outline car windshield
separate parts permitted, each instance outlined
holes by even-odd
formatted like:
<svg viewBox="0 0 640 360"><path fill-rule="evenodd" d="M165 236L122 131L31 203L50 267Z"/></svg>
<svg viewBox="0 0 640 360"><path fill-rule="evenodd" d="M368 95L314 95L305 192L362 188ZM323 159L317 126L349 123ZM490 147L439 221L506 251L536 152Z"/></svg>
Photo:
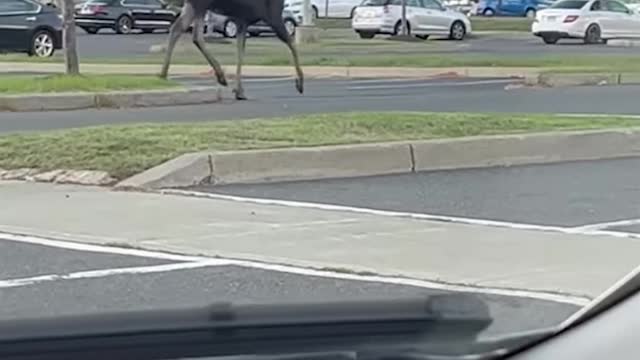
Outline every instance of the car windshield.
<svg viewBox="0 0 640 360"><path fill-rule="evenodd" d="M538 1L444 0L38 0L56 6L36 6L34 0L0 0L0 360L17 353L64 347L65 354L92 354L96 342L123 352L103 356L136 358L135 343L166 358L202 357L212 344L225 349L208 355L259 355L293 351L377 351L409 347L424 355L479 357L482 352L506 351L548 335L579 314L593 314L593 301L639 265L640 248L640 103L633 94L640 93L640 17L634 15L639 0L544 0Z"/></svg>
<svg viewBox="0 0 640 360"><path fill-rule="evenodd" d="M550 8L559 9L580 9L586 5L588 1L568 0L561 0L554 3L550 6Z"/></svg>

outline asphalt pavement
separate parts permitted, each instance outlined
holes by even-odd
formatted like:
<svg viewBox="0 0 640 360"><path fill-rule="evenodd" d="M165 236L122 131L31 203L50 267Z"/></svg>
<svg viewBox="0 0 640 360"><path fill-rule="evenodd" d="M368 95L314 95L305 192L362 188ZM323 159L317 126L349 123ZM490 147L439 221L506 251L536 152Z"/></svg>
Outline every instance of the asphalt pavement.
<svg viewBox="0 0 640 360"><path fill-rule="evenodd" d="M553 164L425 172L410 174L249 185L197 186L193 190L241 196L333 204L357 207L511 222L529 224L573 227L640 218L640 186L637 180L640 175L640 158L573 162ZM637 232L640 228L637 224L625 224L609 228L616 231Z"/></svg>
<svg viewBox="0 0 640 360"><path fill-rule="evenodd" d="M492 78L423 80L394 79L308 79L305 84L305 95L300 95L295 91L293 79L284 78L247 79L244 86L249 101L238 102L232 99L230 88L225 89L224 102L207 105L126 109L31 112L0 112L0 133L4 132L57 129L106 124L121 124L145 122L165 123L224 120L286 116L302 114L353 111L411 111L567 113L622 114L640 114L640 102L636 101L633 94L640 92L640 86L592 86L542 89L536 88L519 88L506 90L505 86L519 80ZM184 82L191 84L214 84L212 77L197 78L183 78Z"/></svg>
<svg viewBox="0 0 640 360"><path fill-rule="evenodd" d="M429 47L427 51L431 54L474 54L492 56L499 55L513 57L539 57L562 54L583 55L631 55L640 53L640 47L618 47L603 45L584 45L581 40L561 40L557 45L547 45L540 39L527 32L493 33L479 33L461 42L451 41L447 39L435 38L427 41L435 42L437 46ZM78 29L78 50L81 57L96 59L103 59L129 57L133 58L148 56L150 45L164 44L167 40L168 34L163 32L151 34L136 33L128 35L120 35L102 30L99 35L89 35ZM342 34L342 38L357 38L354 32L347 29L332 29L331 38ZM274 42L276 41L273 36L266 34L256 38L251 38L248 44ZM215 34L210 39L218 40L222 36ZM189 40L185 34L185 41ZM408 49L407 51L417 51ZM424 49L419 52L424 53Z"/></svg>
<svg viewBox="0 0 640 360"><path fill-rule="evenodd" d="M430 289L365 281L345 280L327 277L309 276L237 266L208 266L191 269L170 269L145 273L146 269L184 263L162 259L74 250L12 241L0 235L0 319L44 317L78 314L154 309L175 309L228 301L240 304L252 303L311 302L341 300L401 298L445 293ZM578 308L572 305L526 298L490 295L479 295L489 306L494 322L483 335L492 335L551 326L565 319Z"/></svg>

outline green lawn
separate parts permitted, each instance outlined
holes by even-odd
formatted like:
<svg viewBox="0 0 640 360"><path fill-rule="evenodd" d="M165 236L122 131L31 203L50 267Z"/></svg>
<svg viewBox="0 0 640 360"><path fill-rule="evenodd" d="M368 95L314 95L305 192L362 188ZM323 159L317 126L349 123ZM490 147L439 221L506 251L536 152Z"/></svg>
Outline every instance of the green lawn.
<svg viewBox="0 0 640 360"><path fill-rule="evenodd" d="M158 89L178 86L179 84L175 82L161 79L155 76L113 75L90 75L78 76L56 75L43 75L39 76L27 75L0 75L0 94L13 94L38 92L42 93L61 92L95 92L115 90L139 90Z"/></svg>
<svg viewBox="0 0 640 360"><path fill-rule="evenodd" d="M8 169L30 167L46 170L62 168L69 169L104 170L117 178L122 179L185 153L210 149L221 150L233 150L362 143L457 137L477 135L533 132L637 126L636 119L591 117L562 117L550 115L507 114L431 113L392 112L388 113L341 113L313 115L266 120L216 121L175 124L143 124L91 127L54 131L0 135L0 168Z"/></svg>

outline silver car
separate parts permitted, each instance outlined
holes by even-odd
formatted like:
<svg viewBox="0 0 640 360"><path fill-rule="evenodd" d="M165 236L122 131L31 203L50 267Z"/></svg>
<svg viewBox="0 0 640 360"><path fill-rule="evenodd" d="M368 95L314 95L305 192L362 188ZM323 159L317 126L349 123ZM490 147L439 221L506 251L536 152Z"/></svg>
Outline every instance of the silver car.
<svg viewBox="0 0 640 360"><path fill-rule="evenodd" d="M233 20L223 15L211 12L208 12L205 20L207 32L208 33L216 32L233 39L237 34L237 26ZM283 13L284 24L290 36L295 35L296 27L302 22L301 15L296 15L292 12L288 10L284 10ZM272 31L270 26L263 22L258 22L248 27L248 33L252 36L258 36L263 33L271 33Z"/></svg>
<svg viewBox="0 0 640 360"><path fill-rule="evenodd" d="M445 7L437 0L406 0L406 16L408 23L408 29L410 34L420 38L425 39L432 35L443 35L455 40L461 40L471 33L471 22L463 13ZM399 34L401 30L402 6L401 0L364 0L360 6L356 8L352 22L352 28L363 38L372 38L377 34Z"/></svg>

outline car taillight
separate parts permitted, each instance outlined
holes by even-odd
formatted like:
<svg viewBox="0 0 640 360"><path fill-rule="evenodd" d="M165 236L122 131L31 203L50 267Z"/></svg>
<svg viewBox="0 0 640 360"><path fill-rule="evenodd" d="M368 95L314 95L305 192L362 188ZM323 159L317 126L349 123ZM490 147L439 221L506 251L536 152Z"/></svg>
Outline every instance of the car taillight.
<svg viewBox="0 0 640 360"><path fill-rule="evenodd" d="M575 21L579 18L578 17L577 15L568 15L570 16L566 16L563 22L566 23L570 23Z"/></svg>
<svg viewBox="0 0 640 360"><path fill-rule="evenodd" d="M105 7L101 5L94 5L89 8L93 13L101 13L105 12Z"/></svg>

